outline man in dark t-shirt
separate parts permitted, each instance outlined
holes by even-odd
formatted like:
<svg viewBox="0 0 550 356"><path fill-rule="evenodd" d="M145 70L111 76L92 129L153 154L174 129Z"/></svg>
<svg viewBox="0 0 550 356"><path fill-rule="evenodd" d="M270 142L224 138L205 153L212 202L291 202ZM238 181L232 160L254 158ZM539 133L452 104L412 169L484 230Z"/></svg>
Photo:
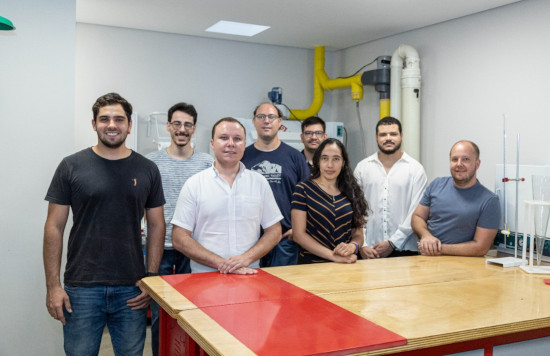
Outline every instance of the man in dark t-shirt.
<svg viewBox="0 0 550 356"><path fill-rule="evenodd" d="M47 218L44 231L44 261L47 289L46 305L51 316L63 324L64 348L67 355L97 354L105 324L109 329L115 354L142 355L146 325L146 313L150 298L140 285L140 279L148 275L157 275L163 249L165 226L163 212L164 198L159 170L155 164L125 146L125 140L131 129L132 105L114 92L98 98L92 109L94 115L92 126L98 137L97 145L83 150L63 159L55 173L45 199L49 202ZM68 241L67 262L64 277L64 288L60 281L60 272L64 230L69 216L69 208L73 214L73 222ZM144 265L141 241L141 220L145 213L149 235L147 245L147 271Z"/></svg>
<svg viewBox="0 0 550 356"><path fill-rule="evenodd" d="M278 108L270 103L263 103L254 110L253 122L259 137L256 142L245 149L244 155L241 161L248 169L260 173L268 180L278 206L284 218L281 222L283 238L273 250L261 259L260 266L265 267L292 265L297 264L298 254L298 245L292 241L292 231L290 217L292 195L296 187L296 184L309 178L310 174L306 160L300 152L279 139L278 132L281 126L282 114Z"/></svg>
<svg viewBox="0 0 550 356"><path fill-rule="evenodd" d="M319 117L315 116L311 116L304 120L301 124L301 130L302 132L300 136L303 144L304 148L301 152L305 157L311 172L313 166L313 156L316 150L323 141L327 138L326 129L326 125L323 119Z"/></svg>

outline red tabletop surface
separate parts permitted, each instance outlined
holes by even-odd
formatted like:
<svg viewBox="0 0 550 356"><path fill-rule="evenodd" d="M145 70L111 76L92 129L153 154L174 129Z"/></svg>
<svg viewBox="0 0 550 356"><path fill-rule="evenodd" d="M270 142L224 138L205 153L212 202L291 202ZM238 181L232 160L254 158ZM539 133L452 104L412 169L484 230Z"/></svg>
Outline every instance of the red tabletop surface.
<svg viewBox="0 0 550 356"><path fill-rule="evenodd" d="M360 352L403 345L407 342L405 338L344 309L332 303L259 269L258 274L245 276L229 274L221 274L217 272L161 276L179 292L255 353L259 355L326 354L336 354Z"/></svg>

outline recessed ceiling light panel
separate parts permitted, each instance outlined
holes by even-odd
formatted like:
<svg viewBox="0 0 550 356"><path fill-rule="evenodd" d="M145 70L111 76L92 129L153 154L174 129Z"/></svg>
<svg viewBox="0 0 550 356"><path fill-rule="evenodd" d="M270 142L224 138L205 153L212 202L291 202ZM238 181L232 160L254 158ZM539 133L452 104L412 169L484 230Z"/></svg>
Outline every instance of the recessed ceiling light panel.
<svg viewBox="0 0 550 356"><path fill-rule="evenodd" d="M205 30L208 32L212 32L228 34L235 35L246 36L250 37L262 32L270 28L270 26L266 26L250 24L236 22L226 21L223 20L218 22Z"/></svg>

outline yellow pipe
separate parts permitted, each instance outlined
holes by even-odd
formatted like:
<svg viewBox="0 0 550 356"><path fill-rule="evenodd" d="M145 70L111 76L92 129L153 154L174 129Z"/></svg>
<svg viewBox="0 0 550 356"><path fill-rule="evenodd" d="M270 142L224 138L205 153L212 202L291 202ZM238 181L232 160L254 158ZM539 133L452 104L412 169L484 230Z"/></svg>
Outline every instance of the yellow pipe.
<svg viewBox="0 0 550 356"><path fill-rule="evenodd" d="M290 112L289 119L294 120L303 120L318 113L323 105L324 94L324 90L332 90L347 87L351 87L351 95L353 100L358 101L363 98L363 85L361 81L361 74L346 78L342 78L330 79L324 70L325 62L325 46L315 46L314 66L313 100L311 106L307 109L303 110L299 109L291 109Z"/></svg>
<svg viewBox="0 0 550 356"><path fill-rule="evenodd" d="M390 116L390 99L380 99L379 105L380 107L380 119L381 119L387 116Z"/></svg>
<svg viewBox="0 0 550 356"><path fill-rule="evenodd" d="M316 115L320 110L322 106L324 98L324 92L319 82L318 76L314 74L313 96L313 100L311 106L307 109L303 110L299 109L290 109L289 120L304 120L309 117Z"/></svg>

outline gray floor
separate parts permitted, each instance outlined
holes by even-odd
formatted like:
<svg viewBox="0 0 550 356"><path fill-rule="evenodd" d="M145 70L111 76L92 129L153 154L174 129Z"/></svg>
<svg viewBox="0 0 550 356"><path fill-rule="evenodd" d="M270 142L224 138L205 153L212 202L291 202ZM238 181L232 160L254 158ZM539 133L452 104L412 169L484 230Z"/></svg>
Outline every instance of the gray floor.
<svg viewBox="0 0 550 356"><path fill-rule="evenodd" d="M112 348L110 336L107 328L105 328L102 339L102 342L100 347L99 356L115 356ZM143 355L146 356L152 356L151 343L151 335L150 326L147 326L146 337Z"/></svg>

